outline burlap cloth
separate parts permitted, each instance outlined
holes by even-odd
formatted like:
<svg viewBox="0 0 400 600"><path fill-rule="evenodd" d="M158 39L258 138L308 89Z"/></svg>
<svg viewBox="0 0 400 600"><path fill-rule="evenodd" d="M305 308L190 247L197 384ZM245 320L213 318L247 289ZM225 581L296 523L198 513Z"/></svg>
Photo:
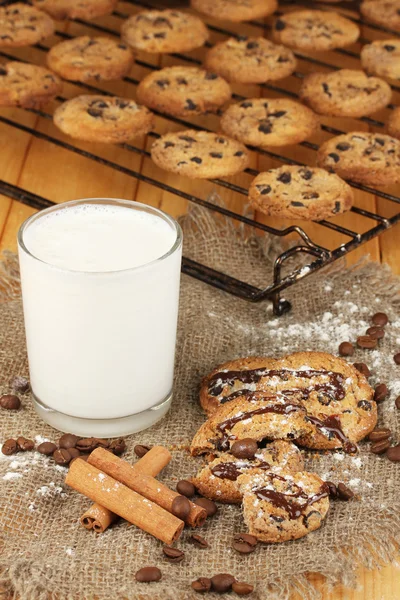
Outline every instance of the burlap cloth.
<svg viewBox="0 0 400 600"><path fill-rule="evenodd" d="M117 600L122 598L148 600L184 600L199 597L190 589L190 581L224 571L257 586L253 599L287 600L294 589L305 599L315 599L319 595L305 577L306 572L317 572L325 575L328 586L340 582L351 586L358 563L372 567L396 558L396 545L400 540L400 466L370 454L366 443L361 443L358 457L349 457L340 452L307 454L308 467L329 479L347 481L359 498L349 503L333 502L323 528L298 541L272 545L261 545L249 556L238 555L231 547L232 534L245 530L239 506L221 505L217 516L209 520L202 530L210 545L206 550L196 549L187 542L189 531L185 532L177 545L187 553L181 564L170 564L162 558L161 543L125 522L120 522L101 535L86 531L78 524L78 519L91 502L63 485L66 470L37 453L21 454L0 459L0 536L3 585L10 585L22 600L41 600L47 598ZM380 423L391 427L398 442L399 420L393 401L400 394L399 367L395 365L392 356L400 348L399 284L383 266L365 262L356 269L346 270L343 265L309 278L285 294L294 303L292 312L280 318L273 317L269 302L252 305L183 275L177 354L175 395L170 413L160 424L128 439L127 461L133 459L133 444L163 444L173 448L173 460L160 477L170 486L194 473L201 459L193 459L179 446L188 444L205 417L197 403L200 378L222 360L254 353L275 356L297 350L337 351L338 343L365 331L370 315L378 310L385 310L392 321L378 351L357 350L353 360L368 362L373 372L372 383L388 382L391 396L379 407ZM196 209L184 220L185 254L261 286L270 280L271 264L269 257L272 249L268 238L249 238L247 232L217 220L204 210ZM0 307L0 356L1 392L9 391L9 379L16 374L28 375L15 257L8 257L1 286L4 303ZM23 410L17 413L2 411L0 415L0 441L22 434L28 437L43 436L56 441L59 434L36 417L26 396ZM144 565L159 565L163 573L162 581L154 584L137 584L134 579L135 571Z"/></svg>

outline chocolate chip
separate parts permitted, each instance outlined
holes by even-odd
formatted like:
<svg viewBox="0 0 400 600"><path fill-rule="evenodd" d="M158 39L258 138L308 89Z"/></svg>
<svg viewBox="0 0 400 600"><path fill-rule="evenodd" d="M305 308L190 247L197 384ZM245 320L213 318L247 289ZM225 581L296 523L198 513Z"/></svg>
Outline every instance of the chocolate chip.
<svg viewBox="0 0 400 600"><path fill-rule="evenodd" d="M333 499L337 498L338 494L337 486L332 482L328 481L326 483L327 488L328 486L329 493L329 497L333 498Z"/></svg>
<svg viewBox="0 0 400 600"><path fill-rule="evenodd" d="M218 75L214 73L206 73L205 78L207 80L214 80L218 79Z"/></svg>
<svg viewBox="0 0 400 600"><path fill-rule="evenodd" d="M288 58L284 56L279 56L277 60L278 63L285 63L289 62L289 58Z"/></svg>
<svg viewBox="0 0 400 600"><path fill-rule="evenodd" d="M185 109L190 110L196 110L198 108L196 104L190 99L186 99Z"/></svg>
<svg viewBox="0 0 400 600"><path fill-rule="evenodd" d="M175 497L172 503L171 511L175 516L184 521L186 520L189 514L191 509L190 502L187 497L180 495Z"/></svg>
<svg viewBox="0 0 400 600"><path fill-rule="evenodd" d="M236 458L249 459L253 458L258 449L257 442L249 437L244 439L235 441L231 448L231 452Z"/></svg>
<svg viewBox="0 0 400 600"><path fill-rule="evenodd" d="M279 19L277 19L277 21L275 23L275 30L280 31L284 30L286 26L285 22L283 20Z"/></svg>
<svg viewBox="0 0 400 600"><path fill-rule="evenodd" d="M57 448L57 447L54 443L50 442L43 442L37 447L37 451L42 454L48 456L53 454Z"/></svg>
<svg viewBox="0 0 400 600"><path fill-rule="evenodd" d="M381 339L384 337L385 333L384 329L380 327L375 326L371 326L373 327L369 327L366 331L366 334L376 339Z"/></svg>
<svg viewBox="0 0 400 600"><path fill-rule="evenodd" d="M335 204L334 208L332 209L332 213L335 214L337 214L341 209L341 205L340 201L336 201Z"/></svg>
<svg viewBox="0 0 400 600"><path fill-rule="evenodd" d="M260 131L262 133L267 134L271 133L272 129L271 124L268 122L266 121L259 124L258 131Z"/></svg>
<svg viewBox="0 0 400 600"><path fill-rule="evenodd" d="M277 180L285 184L289 184L291 181L291 174L287 172L283 172L285 173L280 174Z"/></svg>
<svg viewBox="0 0 400 600"><path fill-rule="evenodd" d="M370 377L371 373L368 367L365 363L353 363L353 366L361 373L366 377Z"/></svg>
<svg viewBox="0 0 400 600"><path fill-rule="evenodd" d="M384 440L390 438L391 434L391 430L387 428L378 428L374 430L369 434L368 439L373 442L378 441Z"/></svg>
<svg viewBox="0 0 400 600"><path fill-rule="evenodd" d="M375 349L377 345L377 339L372 337L368 335L363 335L365 336L359 336L357 339L357 344L360 348L367 349Z"/></svg>
<svg viewBox="0 0 400 600"><path fill-rule="evenodd" d="M242 151L237 151L234 155L234 156L240 157L244 155L244 152Z"/></svg>
<svg viewBox="0 0 400 600"><path fill-rule="evenodd" d="M387 388L386 384L383 383L379 384L375 387L374 395L374 399L376 402L380 402L384 400L387 396L389 392L388 388Z"/></svg>
<svg viewBox="0 0 400 600"><path fill-rule="evenodd" d="M218 509L217 505L211 500L210 500L206 498L198 498L194 500L194 503L201 507L205 509L207 514L207 517L211 517L215 515L217 513Z"/></svg>
<svg viewBox="0 0 400 600"><path fill-rule="evenodd" d="M372 443L370 449L372 453L377 454L382 454L386 452L390 447L390 443L389 439L382 439Z"/></svg>
<svg viewBox="0 0 400 600"><path fill-rule="evenodd" d="M388 317L385 313L379 312L377 313L376 313L372 316L372 320L373 324L380 327L384 327L388 322Z"/></svg>
<svg viewBox="0 0 400 600"><path fill-rule="evenodd" d="M387 44L383 46L384 49L389 52L393 52L396 48L396 47L392 45Z"/></svg>
<svg viewBox="0 0 400 600"><path fill-rule="evenodd" d="M362 400L358 402L357 406L363 410L368 411L368 412L372 410L372 405L369 401L363 400Z"/></svg>
<svg viewBox="0 0 400 600"><path fill-rule="evenodd" d="M176 145L173 142L167 141L164 144L164 148L173 147Z"/></svg>
<svg viewBox="0 0 400 600"><path fill-rule="evenodd" d="M161 580L162 574L158 567L147 566L149 567L144 567L140 569L136 572L135 577L136 581L141 582L149 583L150 582L156 582Z"/></svg>
<svg viewBox="0 0 400 600"><path fill-rule="evenodd" d="M98 118L103 116L103 111L102 109L92 108L88 108L87 111L88 114L94 118Z"/></svg>
<svg viewBox="0 0 400 600"><path fill-rule="evenodd" d="M268 117L279 118L287 114L287 111L281 110L282 111L277 111L269 113Z"/></svg>
<svg viewBox="0 0 400 600"><path fill-rule="evenodd" d="M0 76L8 75L7 74L7 70L5 68L1 67L0 68Z"/></svg>
<svg viewBox="0 0 400 600"><path fill-rule="evenodd" d="M190 161L196 163L196 164L200 164L202 163L202 159L199 157L195 157L197 156L190 158Z"/></svg>
<svg viewBox="0 0 400 600"><path fill-rule="evenodd" d="M177 492L183 496L190 498L194 496L196 490L195 487L192 482L191 482L187 480L182 480L177 483L176 488Z"/></svg>
<svg viewBox="0 0 400 600"><path fill-rule="evenodd" d="M349 342L342 342L339 346L339 354L342 356L352 356L354 353L354 345Z"/></svg>
<svg viewBox="0 0 400 600"><path fill-rule="evenodd" d="M166 35L166 32L159 32L154 34L154 38L163 39L165 39Z"/></svg>
<svg viewBox="0 0 400 600"><path fill-rule="evenodd" d="M53 454L53 457L56 463L60 465L65 466L70 462L72 458L68 450L63 448L59 448L61 449L56 449Z"/></svg>
<svg viewBox="0 0 400 600"><path fill-rule="evenodd" d="M68 434L63 434L59 440L59 447L64 449L75 448L75 447L77 443L80 438L78 436L71 434L66 433Z"/></svg>
<svg viewBox="0 0 400 600"><path fill-rule="evenodd" d="M17 443L17 441L13 439L8 439L3 443L2 448L1 450L3 454L8 456L17 453L19 449Z"/></svg>
<svg viewBox="0 0 400 600"><path fill-rule="evenodd" d="M137 457L142 458L151 448L151 446L141 445L136 445L134 448L134 453L135 453Z"/></svg>
<svg viewBox="0 0 400 600"><path fill-rule="evenodd" d="M156 84L162 89L163 89L168 86L170 82L169 81L168 79L159 79L161 80L156 80Z"/></svg>
<svg viewBox="0 0 400 600"><path fill-rule="evenodd" d="M322 87L325 94L326 94L330 97L332 97L332 95L329 89L328 83L327 85L324 81L324 83L322 83Z"/></svg>
<svg viewBox="0 0 400 600"><path fill-rule="evenodd" d="M232 589L232 585L236 580L232 575L228 574L215 574L211 579L211 584L212 590L218 593L223 593L228 592Z"/></svg>
<svg viewBox="0 0 400 600"><path fill-rule="evenodd" d="M208 547L208 543L205 539L205 538L197 534L193 534L189 537L188 541L193 544L196 548L204 549Z"/></svg>
<svg viewBox="0 0 400 600"><path fill-rule="evenodd" d="M259 47L259 43L255 41L250 41L246 44L246 48L249 49L254 49Z"/></svg>
<svg viewBox="0 0 400 600"><path fill-rule="evenodd" d="M166 558L171 562L176 563L180 562L184 559L185 555L184 552L176 548L168 546L164 546L163 548L163 552Z"/></svg>
<svg viewBox="0 0 400 600"><path fill-rule="evenodd" d="M121 438L120 438L113 440L110 444L108 448L113 454L118 456L122 454L125 450L126 449L126 445L125 441Z"/></svg>
<svg viewBox="0 0 400 600"><path fill-rule="evenodd" d="M185 135L181 135L177 137L179 138L178 139L191 143L195 143L196 141L195 139L189 136Z"/></svg>
<svg viewBox="0 0 400 600"><path fill-rule="evenodd" d="M19 410L21 406L21 402L18 396L9 394L1 396L0 401L0 406L3 408L7 410Z"/></svg>
<svg viewBox="0 0 400 600"><path fill-rule="evenodd" d="M339 483L337 487L338 494L338 498L341 500L347 501L353 498L354 498L354 493L343 483Z"/></svg>
<svg viewBox="0 0 400 600"><path fill-rule="evenodd" d="M128 101L117 98L115 101L116 107L117 105L120 109L124 109L130 105L130 102Z"/></svg>
<svg viewBox="0 0 400 600"><path fill-rule="evenodd" d="M304 203L303 203L299 201L291 201L291 205L297 207L303 207L305 206Z"/></svg>
<svg viewBox="0 0 400 600"><path fill-rule="evenodd" d="M351 145L349 143L343 142L336 145L336 149L340 151L346 151L350 149L351 147Z"/></svg>
<svg viewBox="0 0 400 600"><path fill-rule="evenodd" d="M253 106L253 103L249 101L245 101L240 104L241 109L242 108L248 108Z"/></svg>
<svg viewBox="0 0 400 600"><path fill-rule="evenodd" d="M400 365L400 353L396 353L393 357L393 359L396 364L396 365Z"/></svg>
<svg viewBox="0 0 400 600"><path fill-rule="evenodd" d="M311 170L301 170L301 177L305 180L310 180L312 178L313 174Z"/></svg>
<svg viewBox="0 0 400 600"><path fill-rule="evenodd" d="M385 140L381 138L376 138L378 137L374 138L374 140L378 145L383 146L385 145Z"/></svg>
<svg viewBox="0 0 400 600"><path fill-rule="evenodd" d="M35 445L33 440L21 436L17 438L17 443L19 450L24 451L29 451L33 450Z"/></svg>
<svg viewBox="0 0 400 600"><path fill-rule="evenodd" d="M217 137L216 140L217 143L225 144L228 141L225 138L221 137Z"/></svg>
<svg viewBox="0 0 400 600"><path fill-rule="evenodd" d="M327 155L331 158L332 158L332 159L335 163L339 162L340 158L336 153L331 153Z"/></svg>
<svg viewBox="0 0 400 600"><path fill-rule="evenodd" d="M194 591L198 593L204 593L210 591L211 587L211 581L209 578L201 577L191 583L191 586Z"/></svg>
<svg viewBox="0 0 400 600"><path fill-rule="evenodd" d="M253 592L254 588L252 585L244 582L238 582L234 581L232 585L232 589L236 594L240 596L247 595Z"/></svg>
<svg viewBox="0 0 400 600"><path fill-rule="evenodd" d="M214 158L219 158L219 159L223 158L223 154L222 153L214 152L210 152L210 156Z"/></svg>
<svg viewBox="0 0 400 600"><path fill-rule="evenodd" d="M188 83L186 79L181 77L178 77L177 79L177 83L180 85L187 85Z"/></svg>
<svg viewBox="0 0 400 600"><path fill-rule="evenodd" d="M266 195L270 193L272 188L268 185L256 185L256 187L260 193L262 195Z"/></svg>
<svg viewBox="0 0 400 600"><path fill-rule="evenodd" d="M387 450L387 458L393 462L399 462L400 460L400 444L397 445L392 447Z"/></svg>
<svg viewBox="0 0 400 600"><path fill-rule="evenodd" d="M122 44L118 44L118 48L125 50L129 49L128 48L127 45L120 43Z"/></svg>
<svg viewBox="0 0 400 600"><path fill-rule="evenodd" d="M234 537L232 547L238 552L244 554L248 554L254 551L256 547L258 541L255 536L248 534L245 533L241 534L235 534Z"/></svg>
<svg viewBox="0 0 400 600"><path fill-rule="evenodd" d="M21 376L16 376L13 380L11 384L12 387L15 392L23 394L29 392L30 388L30 382L25 378Z"/></svg>

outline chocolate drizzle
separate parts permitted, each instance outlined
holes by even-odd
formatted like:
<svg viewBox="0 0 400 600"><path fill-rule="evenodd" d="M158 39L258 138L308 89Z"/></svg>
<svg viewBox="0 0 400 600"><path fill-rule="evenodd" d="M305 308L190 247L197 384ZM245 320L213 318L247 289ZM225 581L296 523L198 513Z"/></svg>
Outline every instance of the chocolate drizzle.
<svg viewBox="0 0 400 600"><path fill-rule="evenodd" d="M218 478L231 480L232 481L236 481L239 476L244 472L249 469L253 468L266 469L270 469L271 465L265 461L261 461L257 462L253 461L248 463L240 462L222 462L218 464L211 468L212 474Z"/></svg>
<svg viewBox="0 0 400 600"><path fill-rule="evenodd" d="M312 423L320 430L324 429L341 441L343 449L346 453L356 453L358 449L354 443L350 441L343 431L341 425L340 418L336 415L332 415L327 417L323 420L319 419L316 417L307 415L306 419Z"/></svg>

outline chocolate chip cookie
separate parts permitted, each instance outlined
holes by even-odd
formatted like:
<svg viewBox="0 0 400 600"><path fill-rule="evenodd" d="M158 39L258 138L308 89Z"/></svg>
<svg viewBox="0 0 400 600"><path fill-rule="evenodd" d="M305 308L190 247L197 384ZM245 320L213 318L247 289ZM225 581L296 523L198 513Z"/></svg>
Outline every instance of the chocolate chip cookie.
<svg viewBox="0 0 400 600"><path fill-rule="evenodd" d="M165 134L155 141L151 149L151 156L156 165L166 170L193 178L214 178L232 175L242 171L249 165L249 155L247 149L241 144L225 136L206 131L187 130Z"/></svg>
<svg viewBox="0 0 400 600"><path fill-rule="evenodd" d="M127 19L123 24L121 30L122 39L133 48L153 53L182 52L191 50L203 46L209 36L208 30L204 23L196 16L176 10L147 10L139 13Z"/></svg>
<svg viewBox="0 0 400 600"><path fill-rule="evenodd" d="M278 42L296 49L310 51L327 51L337 48L341 48L353 43L358 39L360 32L356 24L337 13L333 12L314 10L302 10L286 13L275 20L273 28L273 39Z"/></svg>
<svg viewBox="0 0 400 600"><path fill-rule="evenodd" d="M91 38L87 35L62 42L52 47L47 56L48 67L65 79L84 82L91 79L102 80L109 80L122 78L129 72L133 62L133 54L129 47L125 44L106 37Z"/></svg>
<svg viewBox="0 0 400 600"><path fill-rule="evenodd" d="M117 5L118 0L30 0L36 7L46 12L56 20L75 19L84 19L89 20L101 16L110 14Z"/></svg>
<svg viewBox="0 0 400 600"><path fill-rule="evenodd" d="M363 71L344 69L328 73L310 73L304 79L299 94L301 99L316 112L323 115L334 116L352 117L356 118L366 116L386 107L390 103L392 96L391 87L384 80L366 75Z"/></svg>
<svg viewBox="0 0 400 600"><path fill-rule="evenodd" d="M231 82L248 83L261 83L278 80L287 77L295 70L297 62L293 52L283 46L275 44L261 36L254 38L230 38L223 42L218 43L207 52L204 63L206 68L221 75Z"/></svg>
<svg viewBox="0 0 400 600"><path fill-rule="evenodd" d="M360 6L360 10L363 16L368 20L379 25L389 28L396 31L400 31L400 0L364 0Z"/></svg>
<svg viewBox="0 0 400 600"><path fill-rule="evenodd" d="M138 136L148 133L153 128L153 114L145 107L137 105L133 100L116 97L88 95L82 95L69 100L58 107L54 114L54 123L60 130L74 138L90 142L117 143L126 142Z"/></svg>
<svg viewBox="0 0 400 600"><path fill-rule="evenodd" d="M311 137L319 128L319 120L313 111L301 104L289 99L271 99L257 98L242 101L229 107L222 116L221 127L224 132L246 144L263 148L273 146L283 146L298 143Z"/></svg>
<svg viewBox="0 0 400 600"><path fill-rule="evenodd" d="M16 47L36 44L54 33L54 23L50 17L42 12L33 7L20 3L16 3L5 7L0 7L0 47Z"/></svg>
<svg viewBox="0 0 400 600"><path fill-rule="evenodd" d="M387 185L400 182L400 141L386 135L364 132L350 132L330 139L321 145L317 155L317 162L319 166L336 173L341 177L369 185Z"/></svg>
<svg viewBox="0 0 400 600"><path fill-rule="evenodd" d="M137 89L137 98L139 102L151 108L161 112L178 116L191 116L215 111L231 98L231 90L229 84L221 77L213 73L195 67L173 66L150 73L140 83Z"/></svg>
<svg viewBox="0 0 400 600"><path fill-rule="evenodd" d="M200 12L217 19L225 20L235 22L241 22L268 16L272 14L277 8L277 0L191 0L191 6Z"/></svg>
<svg viewBox="0 0 400 600"><path fill-rule="evenodd" d="M58 77L43 67L20 62L12 61L0 66L0 106L16 106L26 108L36 108L41 106L61 92L62 88L62 83Z"/></svg>
<svg viewBox="0 0 400 600"><path fill-rule="evenodd" d="M240 475L239 486L243 494L243 515L250 534L256 536L260 541L272 543L298 539L319 528L329 509L329 489L326 483L314 473L304 471L296 473L276 473L264 471L256 473Z"/></svg>
<svg viewBox="0 0 400 600"><path fill-rule="evenodd" d="M249 189L249 199L254 208L268 215L273 216L293 219L314 220L321 220L346 211L350 209L354 200L354 196L352 188L338 176L323 169L297 166L284 166L259 174L252 182Z"/></svg>
<svg viewBox="0 0 400 600"><path fill-rule="evenodd" d="M386 40L376 40L369 44L363 46L361 52L361 61L363 69L370 75L375 75L392 79L400 79L400 40L396 39L388 39Z"/></svg>
<svg viewBox="0 0 400 600"><path fill-rule="evenodd" d="M304 469L304 462L301 452L293 443L280 440L268 443L265 448L259 450L253 459L238 458L228 453L223 453L202 468L192 480L199 493L207 498L226 503L241 503L242 497L238 484L238 478L243 474L250 474L256 469L278 472L282 470L289 472L296 472Z"/></svg>

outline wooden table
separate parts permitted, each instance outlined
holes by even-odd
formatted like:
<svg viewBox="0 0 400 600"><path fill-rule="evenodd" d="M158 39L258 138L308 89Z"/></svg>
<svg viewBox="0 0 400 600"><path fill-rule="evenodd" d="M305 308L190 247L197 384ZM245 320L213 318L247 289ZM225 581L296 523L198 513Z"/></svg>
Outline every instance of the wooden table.
<svg viewBox="0 0 400 600"><path fill-rule="evenodd" d="M116 197L136 200L157 206L176 216L184 213L188 205L185 200L102 165L0 122L0 179L57 202L86 197ZM27 127L74 144L78 148L88 151L184 190L204 197L215 187L209 182L192 181L160 171L149 159L138 154L129 153L117 147L77 143L60 135L51 122L32 113L16 109L2 109L0 115ZM323 600L398 600L400 596L400 565L392 565L377 571L359 570L357 591L338 588L331 593L324 593ZM399 228L397 227L374 239L348 256L348 262L352 263L368 253L373 260L391 265L394 272L400 274ZM0 194L0 250L16 250L16 237L19 226L35 210ZM321 241L328 247L336 247L341 237L312 223L304 226L316 242ZM384 200L357 191L356 205L373 211L386 210L393 215L394 207L383 207ZM238 212L243 212L243 197L221 187L219 190L228 206ZM324 119L324 123L350 130L368 130L367 124L350 120ZM133 86L125 82L113 82L112 86L105 84L103 88L132 98ZM14 50L14 55L43 64L43 53L36 49ZM362 217L345 215L335 219L343 225L366 227ZM278 163L269 158L253 155L252 167L264 170ZM301 148L291 151L290 156L311 164L315 156ZM336 54L333 59L338 66L358 67L357 60ZM235 86L235 92L248 96L261 94L260 89L253 86ZM180 128L164 119L157 118L157 132ZM84 26L69 23L64 29L76 35L88 31ZM170 57L154 58L146 55L145 60L164 65L174 63ZM217 127L216 117L209 116L195 121L209 127ZM251 178L244 174L231 179L236 183L247 187ZM67 83L64 92L65 97L77 96L79 89ZM148 71L136 64L131 75L139 79ZM285 89L298 89L298 82L290 79ZM321 590L324 582L316 575L310 575ZM305 62L301 64L303 73L316 68ZM233 28L255 34L249 25ZM151 143L148 139L139 142L138 146L149 148ZM112 17L99 23L116 26ZM369 38L383 36L372 30L368 30ZM132 5L121 4L121 8L132 13ZM273 220L274 226L288 225L283 221ZM263 90L264 96L276 96L278 94ZM46 112L52 112L57 103L45 108ZM202 57L202 51L194 51L191 56ZM328 136L316 136L316 143ZM256 215L260 220L268 222L263 216ZM385 112L377 118L386 118ZM215 40L222 37L215 33Z"/></svg>

